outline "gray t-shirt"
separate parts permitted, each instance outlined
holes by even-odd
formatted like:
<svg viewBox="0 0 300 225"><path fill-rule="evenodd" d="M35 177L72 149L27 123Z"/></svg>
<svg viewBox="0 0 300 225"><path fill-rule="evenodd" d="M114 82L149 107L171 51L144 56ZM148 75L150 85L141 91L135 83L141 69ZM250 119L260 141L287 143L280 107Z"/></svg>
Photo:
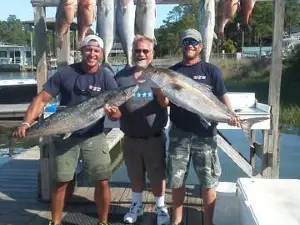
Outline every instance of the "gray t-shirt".
<svg viewBox="0 0 300 225"><path fill-rule="evenodd" d="M122 114L120 121L120 127L126 136L135 137L149 137L157 134L161 132L166 125L168 119L167 108L161 107L156 97L153 93L149 81L146 80L145 82L139 84L139 88L135 95L122 105L120 106L120 110ZM134 77L134 67L129 68L127 67L117 73L115 76L116 81L119 87L123 87L137 83Z"/></svg>

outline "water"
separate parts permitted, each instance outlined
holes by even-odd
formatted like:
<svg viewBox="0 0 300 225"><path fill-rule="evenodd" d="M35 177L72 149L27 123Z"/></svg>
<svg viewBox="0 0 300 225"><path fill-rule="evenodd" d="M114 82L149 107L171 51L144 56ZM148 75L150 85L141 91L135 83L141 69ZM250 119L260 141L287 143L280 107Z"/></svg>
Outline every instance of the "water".
<svg viewBox="0 0 300 225"><path fill-rule="evenodd" d="M280 136L280 178L291 178L300 179L300 152L299 148L300 144L300 130L285 126L283 131ZM219 154L222 167L222 175L220 179L222 181L226 181L235 182L238 177L246 177L245 175L232 161L222 150L219 150ZM249 150L248 143L240 130L220 130L226 137L245 157L249 158ZM11 133L13 129L4 129L0 127L0 166L9 160L7 144L7 136ZM35 78L35 73L25 72L27 73L0 73L0 79L32 78ZM128 179L125 165L123 163L120 168L116 170L111 181L128 182ZM33 147L38 142L26 142L21 144L16 148L15 153L17 154L23 151L27 148ZM197 176L191 167L187 182L193 184L198 182ZM256 159L257 170L260 171L260 159ZM261 132L257 131L257 138L260 142L262 138ZM120 69L123 67L117 67L115 69Z"/></svg>
<svg viewBox="0 0 300 225"><path fill-rule="evenodd" d="M34 72L22 72L18 73L14 72L0 72L0 80L13 79L35 79L36 77L36 73Z"/></svg>
<svg viewBox="0 0 300 225"><path fill-rule="evenodd" d="M281 133L280 138L280 178L300 179L300 163L299 165L300 157L300 134L289 134ZM219 148L219 153L222 170L222 174L219 181L235 182L240 177L247 177L241 169ZM226 130L221 131L230 142L247 158L249 158L249 152L248 141L244 137L240 130ZM126 170L126 166L123 164L114 174L112 178L113 181L117 181L126 182L128 181ZM191 164L189 175L187 179L187 184L197 184L198 180L197 176ZM260 172L260 159L256 157L256 165L258 165L256 169ZM261 142L262 136L261 132L257 132L257 140Z"/></svg>

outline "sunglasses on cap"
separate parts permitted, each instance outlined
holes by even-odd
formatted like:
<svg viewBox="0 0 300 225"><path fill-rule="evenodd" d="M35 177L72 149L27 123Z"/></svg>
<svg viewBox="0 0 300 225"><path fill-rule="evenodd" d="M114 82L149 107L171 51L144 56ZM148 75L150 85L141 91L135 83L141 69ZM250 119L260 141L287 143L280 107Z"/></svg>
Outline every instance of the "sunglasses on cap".
<svg viewBox="0 0 300 225"><path fill-rule="evenodd" d="M143 52L144 55L145 53L145 55L149 53L151 51L147 49L135 49L135 53L140 54Z"/></svg>
<svg viewBox="0 0 300 225"><path fill-rule="evenodd" d="M182 42L182 44L184 47L189 45L196 46L201 42L194 40L196 39L188 38L186 40L185 38Z"/></svg>

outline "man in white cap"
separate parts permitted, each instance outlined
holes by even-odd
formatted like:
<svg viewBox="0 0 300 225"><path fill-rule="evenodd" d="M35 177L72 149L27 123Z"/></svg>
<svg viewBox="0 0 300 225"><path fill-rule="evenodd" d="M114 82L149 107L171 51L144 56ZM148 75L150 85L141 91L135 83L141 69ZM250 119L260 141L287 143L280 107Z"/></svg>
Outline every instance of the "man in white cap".
<svg viewBox="0 0 300 225"><path fill-rule="evenodd" d="M98 215L99 225L107 225L110 201L110 193L109 180L111 175L110 166L110 155L104 132L104 117L96 123L73 133L69 138L64 139L60 136L53 136L56 173L56 183L53 188L51 198L51 204L52 218L48 225L60 225L63 211L67 186L72 181L80 153L83 156L84 168L91 178L95 183L95 199ZM87 35L79 46L82 54L82 61L79 63L71 64L59 69L43 86L43 90L35 97L28 109L23 121L13 134L13 136L21 138L26 136L26 130L42 112L44 107L56 96L60 93L60 106L66 106L73 105L86 99L102 91L113 89L117 88L117 84L111 71L106 69L99 64L103 57L103 42L101 38L95 35Z"/></svg>

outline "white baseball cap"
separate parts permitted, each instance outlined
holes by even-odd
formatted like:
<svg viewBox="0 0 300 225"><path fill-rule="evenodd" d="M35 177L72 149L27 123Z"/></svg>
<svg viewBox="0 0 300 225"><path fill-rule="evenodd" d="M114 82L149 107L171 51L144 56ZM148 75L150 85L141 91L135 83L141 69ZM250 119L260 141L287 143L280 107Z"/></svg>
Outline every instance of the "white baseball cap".
<svg viewBox="0 0 300 225"><path fill-rule="evenodd" d="M103 49L104 45L103 41L99 36L91 34L92 35L87 35L79 45L79 49L81 49L83 47L87 46L90 41L96 41L98 43L99 47Z"/></svg>

